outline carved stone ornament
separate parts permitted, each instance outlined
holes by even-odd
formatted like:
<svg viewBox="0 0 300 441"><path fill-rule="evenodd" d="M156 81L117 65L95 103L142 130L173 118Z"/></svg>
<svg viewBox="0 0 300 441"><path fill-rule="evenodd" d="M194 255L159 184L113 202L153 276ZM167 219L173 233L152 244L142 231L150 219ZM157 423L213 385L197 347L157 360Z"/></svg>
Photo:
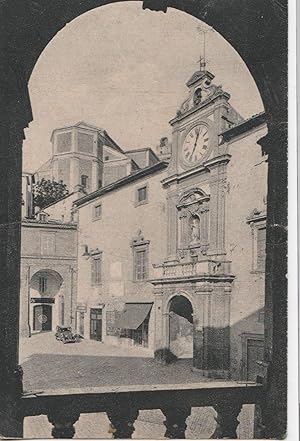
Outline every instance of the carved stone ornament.
<svg viewBox="0 0 300 441"><path fill-rule="evenodd" d="M138 229L136 236L134 236L131 242L131 246L134 246L140 244L145 244L150 242L148 241L146 241L143 234L141 229Z"/></svg>
<svg viewBox="0 0 300 441"><path fill-rule="evenodd" d="M225 95L228 100L231 96L222 89L222 85L216 85L211 83L214 77L210 72L204 71L196 71L187 83L187 86L190 88L188 97L182 104L179 111L177 112L177 116L181 116L193 108L207 104L211 100L217 96L221 95Z"/></svg>
<svg viewBox="0 0 300 441"><path fill-rule="evenodd" d="M194 204L198 204L201 202L208 201L210 198L210 196L200 189L199 188L195 188L189 190L182 195L177 206L178 209L182 208L186 208L189 207Z"/></svg>

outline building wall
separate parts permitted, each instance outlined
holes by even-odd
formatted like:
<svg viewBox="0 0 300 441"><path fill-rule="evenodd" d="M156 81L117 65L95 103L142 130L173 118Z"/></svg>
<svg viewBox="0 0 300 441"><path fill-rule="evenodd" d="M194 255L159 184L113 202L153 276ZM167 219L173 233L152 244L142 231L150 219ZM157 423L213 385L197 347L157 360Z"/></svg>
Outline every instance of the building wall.
<svg viewBox="0 0 300 441"><path fill-rule="evenodd" d="M131 161L126 159L127 160L121 161L113 161L109 163L105 163L104 166L104 186L108 185L130 174L131 170Z"/></svg>
<svg viewBox="0 0 300 441"><path fill-rule="evenodd" d="M64 297L65 325L75 326L75 317L74 312L76 299L77 283L77 231L75 225L69 226L43 224L33 221L29 223L23 222L21 233L21 270L20 311L20 336L29 336L32 331L33 317L33 305L30 299L44 297L37 289L37 274L47 274L49 279L48 289L44 296L49 297L53 297L56 301L53 305L52 322L52 332L59 323L58 306L61 298ZM54 279L62 281L58 290L53 281Z"/></svg>
<svg viewBox="0 0 300 441"><path fill-rule="evenodd" d="M58 159L58 172L56 177L55 175L55 177L58 182L61 181L66 185L69 190L70 186L70 158L64 157Z"/></svg>
<svg viewBox="0 0 300 441"><path fill-rule="evenodd" d="M66 222L76 221L76 214L72 211L73 202L83 196L84 193L80 192L75 192L70 194L66 197L47 207L43 210L49 215L51 219Z"/></svg>
<svg viewBox="0 0 300 441"><path fill-rule="evenodd" d="M232 261L231 270L235 278L231 295L231 311L230 315L231 335L231 370L234 377L241 376L244 366L246 355L243 351L243 335L248 334L263 334L264 280L264 272L253 271L253 237L251 225L247 221L254 209L265 214L266 206L267 184L267 157L262 155L260 146L255 143L267 133L265 125L250 132L233 140L228 147L229 152L232 156L227 168L226 209L225 234L227 258Z"/></svg>
<svg viewBox="0 0 300 441"><path fill-rule="evenodd" d="M154 302L152 284L148 282L133 282L133 253L131 245L132 240L140 234L149 242L149 280L153 275L152 264L161 261L162 257L166 255L167 227L165 201L165 195L161 185L161 181L165 175L164 171L154 175L140 179L132 183L103 195L79 208L78 277L78 303L85 303L90 307L105 305L103 312L110 309L112 304L121 311L125 302ZM91 257L83 256L85 249L92 250L97 249L102 252L102 284L93 288L91 282ZM136 206L136 189L145 185L148 189L148 203ZM93 212L95 205L102 203L102 214L100 219L94 220ZM89 308L85 318L85 330L89 331ZM153 320L151 317L150 322L151 345L153 346ZM104 341L108 338L103 331ZM102 326L105 327L105 319ZM108 341L114 339L109 337Z"/></svg>
<svg viewBox="0 0 300 441"><path fill-rule="evenodd" d="M22 176L22 218L26 217L30 218L33 214L33 175L30 173L23 173Z"/></svg>

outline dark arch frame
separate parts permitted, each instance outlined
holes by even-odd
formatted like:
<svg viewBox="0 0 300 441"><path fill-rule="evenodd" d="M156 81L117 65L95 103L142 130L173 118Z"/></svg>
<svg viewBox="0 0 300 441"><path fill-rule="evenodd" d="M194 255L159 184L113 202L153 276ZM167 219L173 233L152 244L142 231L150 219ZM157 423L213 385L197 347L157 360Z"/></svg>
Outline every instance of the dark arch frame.
<svg viewBox="0 0 300 441"><path fill-rule="evenodd" d="M266 300L265 321L266 337L265 341L266 389L264 409L266 426L265 435L270 438L283 438L286 431L287 358L287 143L287 0L281 0L169 0L145 0L140 2L142 7L165 12L171 7L190 14L212 26L236 49L247 65L257 85L265 107L269 134L259 142L269 155L267 218ZM1 267L0 284L0 389L4 395L2 401L6 407L11 399L21 393L21 380L18 369L18 302L20 281L21 172L23 131L32 119L28 87L28 80L39 55L55 34L69 22L83 13L102 5L115 2L114 0L8 0L2 0L0 7L0 55L1 59L0 80L0 110L2 116L0 126L0 162L1 166L0 181L0 244Z"/></svg>

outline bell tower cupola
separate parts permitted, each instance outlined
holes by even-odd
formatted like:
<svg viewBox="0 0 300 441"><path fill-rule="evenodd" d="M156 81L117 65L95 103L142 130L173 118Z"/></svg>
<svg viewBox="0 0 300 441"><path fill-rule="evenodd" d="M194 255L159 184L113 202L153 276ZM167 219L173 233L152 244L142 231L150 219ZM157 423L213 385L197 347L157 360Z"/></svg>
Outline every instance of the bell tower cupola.
<svg viewBox="0 0 300 441"><path fill-rule="evenodd" d="M78 191L78 185L83 191L87 193L93 192L102 186L103 178L103 150L102 129L97 128L83 122L79 122L73 126L60 128L54 130L51 137L52 149L52 179L59 181L63 181L67 186L69 192Z"/></svg>

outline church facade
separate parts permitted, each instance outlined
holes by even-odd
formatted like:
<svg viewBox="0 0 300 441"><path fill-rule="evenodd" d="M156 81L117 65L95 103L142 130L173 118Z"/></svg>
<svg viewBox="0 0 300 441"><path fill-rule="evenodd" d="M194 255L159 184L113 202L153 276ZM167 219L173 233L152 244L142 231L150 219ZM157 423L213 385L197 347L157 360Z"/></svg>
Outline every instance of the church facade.
<svg viewBox="0 0 300 441"><path fill-rule="evenodd" d="M59 179L65 172L70 193L65 199L44 209L53 218L76 223L77 229L76 302L74 309L72 325L84 337L108 344L137 347L164 362L182 358L190 358L193 369L208 377L254 380L263 348L265 231L267 186L267 157L256 142L267 133L264 113L244 120L231 105L229 94L214 83L214 76L203 68L193 75L187 83L188 96L170 123L173 131L171 143L163 137L155 154L150 148L125 152L104 131L84 123L54 131L54 152L52 160L44 167ZM68 138L69 152L58 150L58 136L67 132L71 132ZM84 144L78 134L81 130L92 137L89 145L85 136Z"/></svg>

